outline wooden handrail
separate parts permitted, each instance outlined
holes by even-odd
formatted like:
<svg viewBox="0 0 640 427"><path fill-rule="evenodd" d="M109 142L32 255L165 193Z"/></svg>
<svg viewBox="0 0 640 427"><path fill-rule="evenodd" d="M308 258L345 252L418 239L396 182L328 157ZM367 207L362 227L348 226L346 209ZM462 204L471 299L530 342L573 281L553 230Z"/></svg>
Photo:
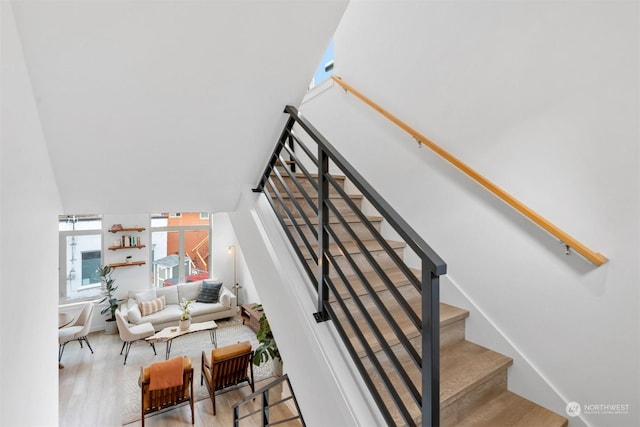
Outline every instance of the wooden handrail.
<svg viewBox="0 0 640 427"><path fill-rule="evenodd" d="M340 77L333 75L332 79L343 88L348 91L402 129L408 133L420 143L428 147L449 162L522 214L557 238L565 245L578 253L595 265L599 266L607 262L608 258L601 254L593 251L541 216L535 212L467 165L423 135L415 130L345 82Z"/></svg>

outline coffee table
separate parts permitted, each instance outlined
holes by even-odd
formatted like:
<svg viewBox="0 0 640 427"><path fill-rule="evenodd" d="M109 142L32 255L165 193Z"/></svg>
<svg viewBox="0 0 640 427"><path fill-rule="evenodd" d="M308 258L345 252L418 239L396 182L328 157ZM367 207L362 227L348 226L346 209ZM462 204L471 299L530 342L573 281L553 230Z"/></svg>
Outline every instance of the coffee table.
<svg viewBox="0 0 640 427"><path fill-rule="evenodd" d="M161 331L152 336L145 338L147 342L151 343L166 342L166 352L165 356L167 360L169 359L172 343L174 339L188 334L208 330L210 334L212 344L217 348L217 339L216 334L217 324L213 321L206 321L208 322L196 323L192 323L188 329L182 330L178 326L165 328Z"/></svg>

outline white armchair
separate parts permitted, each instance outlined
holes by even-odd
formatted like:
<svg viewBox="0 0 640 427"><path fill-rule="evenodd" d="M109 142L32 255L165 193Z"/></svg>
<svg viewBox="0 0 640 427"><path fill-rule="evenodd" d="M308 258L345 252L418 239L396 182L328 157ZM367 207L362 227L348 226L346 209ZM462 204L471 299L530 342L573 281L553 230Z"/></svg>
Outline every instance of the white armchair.
<svg viewBox="0 0 640 427"><path fill-rule="evenodd" d="M120 355L126 349L124 361L125 366L132 343L136 341L142 340L155 334L155 331L151 323L144 323L137 325L130 325L128 322L119 311L116 311L116 321L118 326L120 338L124 341ZM154 354L157 354L154 343L150 343L151 347L153 348Z"/></svg>
<svg viewBox="0 0 640 427"><path fill-rule="evenodd" d="M65 328L59 329L59 363L60 361L66 344L71 341L76 340L80 343L81 349L83 346L82 341L85 342L93 355L93 351L87 337L90 330L91 318L94 306L89 302L84 305L78 317L73 324Z"/></svg>

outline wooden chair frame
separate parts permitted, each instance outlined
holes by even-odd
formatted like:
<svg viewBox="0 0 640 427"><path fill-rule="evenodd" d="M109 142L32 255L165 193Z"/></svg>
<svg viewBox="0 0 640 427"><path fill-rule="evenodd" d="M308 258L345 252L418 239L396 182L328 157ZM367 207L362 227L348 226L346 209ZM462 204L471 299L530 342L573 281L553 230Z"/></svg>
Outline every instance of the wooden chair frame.
<svg viewBox="0 0 640 427"><path fill-rule="evenodd" d="M213 405L213 414L216 415L215 392L228 387L234 386L246 381L249 385L253 394L254 390L254 376L252 360L253 356L253 350L230 358L212 361L211 363L210 352L208 356L203 350L201 361L201 386L204 379ZM247 374L248 370L250 374Z"/></svg>
<svg viewBox="0 0 640 427"><path fill-rule="evenodd" d="M142 416L141 421L142 427L144 427L145 421L145 415L162 410L169 407L176 406L189 400L191 412L191 423L194 424L194 405L193 382L193 367L184 369L183 376L183 384L179 386L156 390L149 391L150 379L143 379L144 366L142 367L139 385L141 388L141 410ZM145 393L148 397L148 401L149 405L145 405ZM186 395L188 390L188 397Z"/></svg>

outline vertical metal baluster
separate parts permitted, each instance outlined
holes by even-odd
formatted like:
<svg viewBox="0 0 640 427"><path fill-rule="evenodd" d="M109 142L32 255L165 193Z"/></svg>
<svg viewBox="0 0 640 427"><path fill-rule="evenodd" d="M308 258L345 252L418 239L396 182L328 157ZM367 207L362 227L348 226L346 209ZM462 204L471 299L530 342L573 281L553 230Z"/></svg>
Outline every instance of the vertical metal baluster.
<svg viewBox="0 0 640 427"><path fill-rule="evenodd" d="M422 267L422 323L423 327L422 334L422 426L438 427L440 422L440 370L439 347L440 338L439 311L439 277L432 272L424 257Z"/></svg>
<svg viewBox="0 0 640 427"><path fill-rule="evenodd" d="M326 229L329 222L328 216L329 212L326 202L329 196L329 183L325 176L329 171L329 156L318 143L318 277L317 284L318 296L317 313L314 313L314 317L317 322L322 322L330 319L324 305L328 300L328 288L324 279L328 276L329 267L328 260L326 256L329 246L329 237Z"/></svg>
<svg viewBox="0 0 640 427"><path fill-rule="evenodd" d="M262 425L263 427L268 425L269 423L269 389L267 389L262 393L263 395L263 411L262 409L263 414Z"/></svg>

